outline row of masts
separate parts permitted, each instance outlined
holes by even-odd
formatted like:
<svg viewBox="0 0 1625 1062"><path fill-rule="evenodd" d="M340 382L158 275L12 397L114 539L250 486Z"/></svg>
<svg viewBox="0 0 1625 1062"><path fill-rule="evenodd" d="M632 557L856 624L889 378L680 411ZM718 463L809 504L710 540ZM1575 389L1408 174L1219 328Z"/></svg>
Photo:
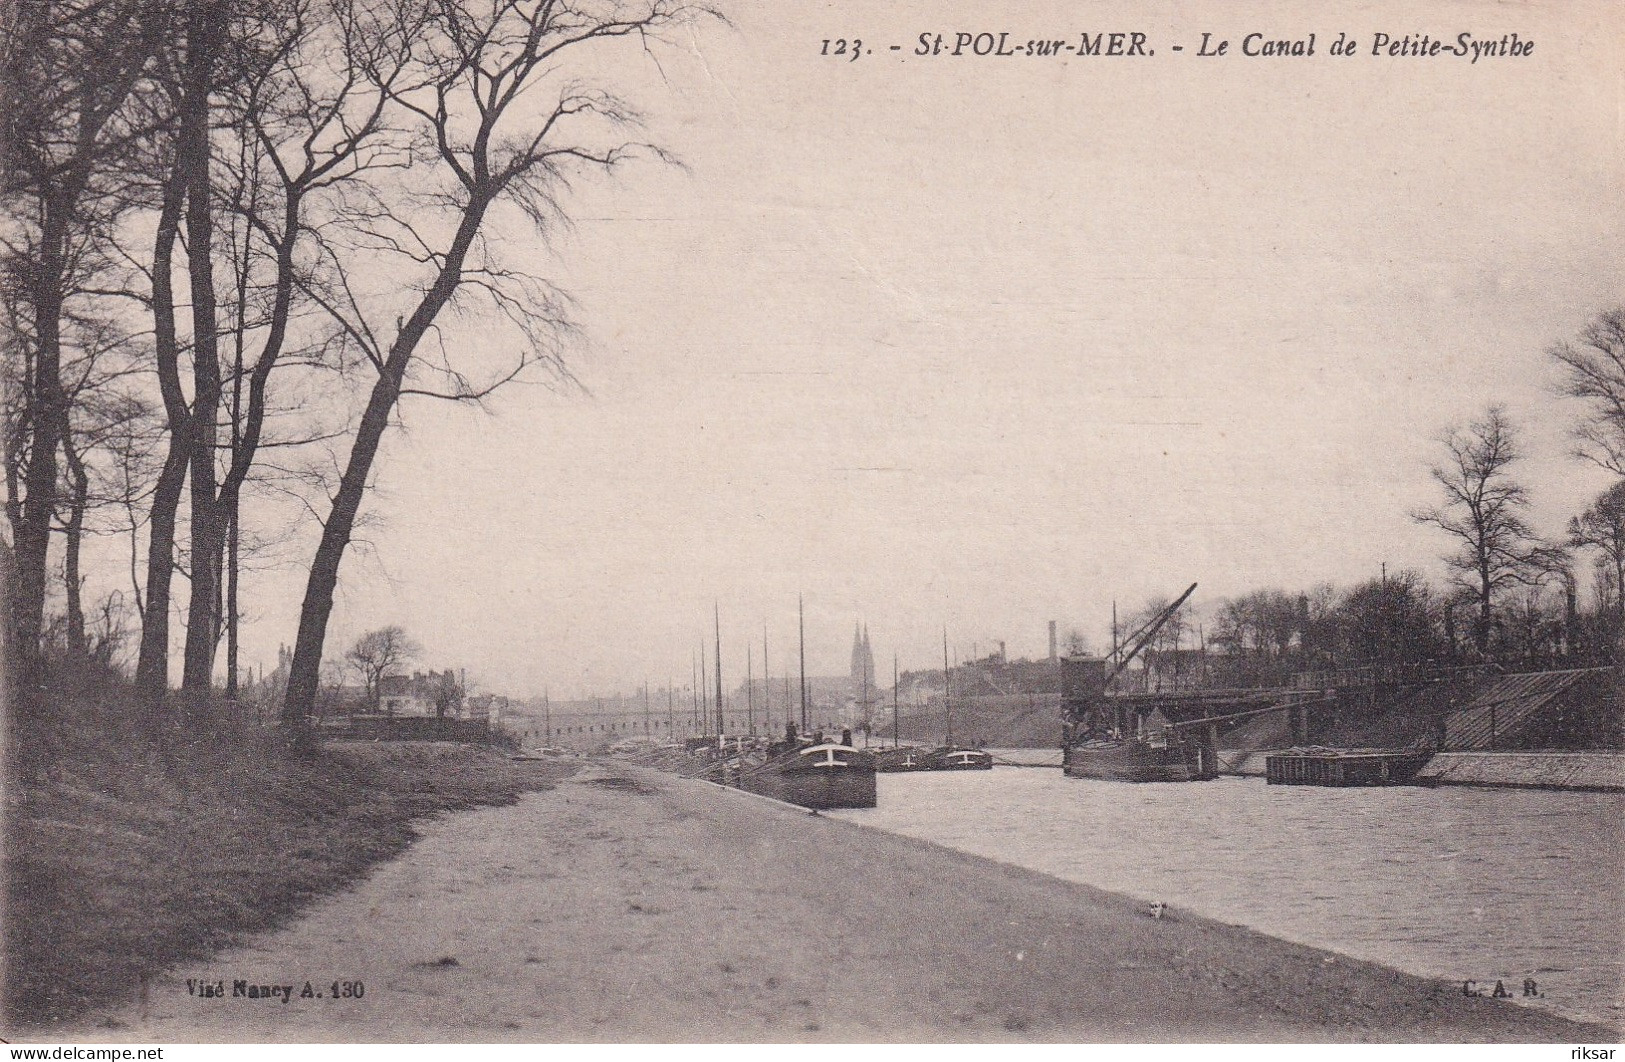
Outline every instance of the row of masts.
<svg viewBox="0 0 1625 1062"><path fill-rule="evenodd" d="M715 679L708 690L706 649L702 640L692 664L693 713L689 723L707 736L711 735L711 692L715 692L715 733L720 736L726 732L726 709L722 678L720 623L720 603L714 604L714 637L712 657ZM1122 672L1198 587L1194 582L1180 597L1126 635L1120 635L1116 600L1112 604L1112 648L1107 658L1109 673L1106 686ZM810 732L809 690L806 672L804 598L798 594L799 721L801 734ZM943 627L943 651L945 743L953 746L952 675L947 630ZM754 733L755 723L753 650L747 643L746 697L747 701L746 731ZM771 714L768 628L764 622L762 635L764 707L764 729ZM894 652L893 663L892 746L900 745L899 700L900 679L898 657ZM866 735L872 727L868 666L863 666L861 699ZM675 692L669 678L667 684L667 734L676 733ZM642 686L645 738L651 736L652 712L648 682ZM787 711L793 702L789 670L784 675L786 722L794 722ZM551 738L550 697L544 692L544 727Z"/></svg>
<svg viewBox="0 0 1625 1062"><path fill-rule="evenodd" d="M711 661L714 667L714 683L708 686L706 649L702 640L692 664L693 713L689 723L708 737L711 733L711 693L715 692L715 735L726 733L726 710L722 676L719 602L714 605L714 637ZM1112 604L1112 647L1107 659L1109 670L1107 687L1148 644L1160 629L1197 589L1194 582L1180 597L1125 635L1120 635L1116 600ZM809 690L806 672L804 598L798 594L799 721L801 734L810 731ZM945 744L953 746L952 675L947 630L943 627L943 649ZM762 636L763 653L764 729L772 713L768 629L764 622ZM747 703L746 730L754 734L755 725L753 648L747 643L746 699ZM899 697L900 679L898 657L893 653L892 746L900 745ZM861 701L866 734L871 731L871 702L868 666L862 667ZM676 733L675 695L672 683L667 679L667 734ZM642 686L645 738L650 737L652 714L648 682ZM784 675L786 722L794 722L787 711L793 702L789 670ZM551 738L550 699L544 691L544 725Z"/></svg>
<svg viewBox="0 0 1625 1062"><path fill-rule="evenodd" d="M706 648L702 642L691 662L692 715L690 722L708 736L712 733L711 698L714 691L715 733L720 736L726 732L726 709L722 678L720 623L720 605L714 605L714 637L710 661L714 668L714 680L708 689ZM806 733L810 731L809 690L806 672L804 600L798 596L799 732ZM943 633L945 735L947 744L952 745L951 669L946 627ZM747 645L747 673L745 686L747 703L747 731L754 732L755 722L754 689L754 658L751 646ZM769 653L768 629L764 622L762 641L763 647L764 729L771 715L771 680L768 667ZM894 652L893 662L892 733L894 747L900 744L899 694L900 684L899 660ZM868 682L868 670L866 666L862 670L862 690L860 703L864 711L866 733L869 727L872 704ZM667 680L668 733L675 733L675 713L672 684ZM643 689L645 737L649 736L651 717L649 685L645 682ZM794 701L791 695L791 678L787 669L784 679L785 688L786 722L794 722L787 710ZM550 709L544 693L544 713ZM550 717L546 724L551 734Z"/></svg>
<svg viewBox="0 0 1625 1062"><path fill-rule="evenodd" d="M708 682L706 648L702 641L691 661L691 685L693 700L691 723L708 736L714 719L716 735L726 731L726 709L722 678L720 626L720 607L714 605L714 641L710 659L714 669L714 682ZM802 600L798 597L798 623L800 638L800 724L804 732L809 726L808 689L806 680L804 609ZM762 641L763 646L764 726L771 714L771 679L768 666L769 654L768 630L764 622ZM747 645L747 730L753 730L755 725L754 688L754 658L751 646ZM787 670L784 679L786 709L793 703L790 674ZM713 691L715 695L714 718L711 714ZM647 704L647 683L644 697Z"/></svg>

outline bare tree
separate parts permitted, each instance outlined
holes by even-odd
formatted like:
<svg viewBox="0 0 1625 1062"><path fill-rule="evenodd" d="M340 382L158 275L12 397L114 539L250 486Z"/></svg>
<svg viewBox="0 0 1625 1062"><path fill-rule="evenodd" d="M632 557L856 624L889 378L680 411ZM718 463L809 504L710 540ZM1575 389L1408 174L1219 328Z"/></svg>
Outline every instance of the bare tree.
<svg viewBox="0 0 1625 1062"><path fill-rule="evenodd" d="M645 0L639 5L538 0L497 0L488 4L438 0L423 7L411 31L413 58L407 71L384 89L397 113L410 123L421 152L410 169L388 185L375 184L372 202L354 201L346 242L336 236L325 244L332 288L344 297L324 300L344 340L363 355L376 374L310 569L284 709L285 720L298 727L308 717L318 686L319 666L340 565L349 544L384 433L403 395L421 395L477 403L533 365L563 371L556 346L565 324L558 297L547 283L500 264L482 234L492 215L507 211L532 222L543 237L560 212L559 198L573 175L583 170L609 171L637 152L617 131L635 122L635 113L611 93L568 79L563 60L606 39L627 38L648 45L661 31L703 13L676 0ZM517 328L523 340L512 361L479 380L455 365L435 322L455 299L479 303ZM409 303L384 309L359 286L367 264L413 277L415 295Z"/></svg>
<svg viewBox="0 0 1625 1062"><path fill-rule="evenodd" d="M1604 490L1583 513L1571 519L1568 528L1568 540L1571 548L1595 550L1595 561L1598 572L1605 577L1603 585L1607 595L1599 601L1599 611L1613 611L1617 621L1625 621L1625 481Z"/></svg>
<svg viewBox="0 0 1625 1062"><path fill-rule="evenodd" d="M283 0L274 19L260 18L233 44L239 72L228 92L238 150L228 208L245 223L232 264L239 280L232 370L231 441L227 448L200 443L194 455L192 513L194 554L207 556L208 581L194 580L186 653L188 689L207 690L219 635L222 556L235 537L241 494L264 438L270 377L287 356L301 284L311 284L297 260L322 197L341 197L345 184L368 170L401 166L408 157L403 145L396 145L382 122L388 91L410 54L412 23L403 23L392 5L356 0ZM244 363L249 296L256 265L267 275L254 295L268 303L253 327L263 335L252 365ZM193 392L223 395L219 369ZM214 468L215 450L224 449L230 460L221 476ZM208 356L200 348L193 362L203 364Z"/></svg>
<svg viewBox="0 0 1625 1062"><path fill-rule="evenodd" d="M420 647L401 627L392 625L363 634L345 654L345 661L363 677L369 703L376 712L380 701L381 680L392 670L415 658L421 651Z"/></svg>
<svg viewBox="0 0 1625 1062"><path fill-rule="evenodd" d="M1540 539L1525 520L1529 502L1526 490L1507 470L1521 458L1515 428L1501 406L1493 406L1479 419L1464 427L1450 428L1439 438L1449 457L1430 471L1445 496L1441 505L1413 512L1413 520L1441 529L1457 541L1457 549L1445 558L1459 585L1474 596L1478 613L1474 625L1474 643L1480 653L1488 653L1498 596L1509 587L1537 587L1563 566L1564 552Z"/></svg>
<svg viewBox="0 0 1625 1062"><path fill-rule="evenodd" d="M1308 668L1334 666L1339 654L1342 618L1338 608L1341 596L1336 586L1328 582L1322 582L1300 595L1298 610L1302 625L1300 637L1301 667Z"/></svg>
<svg viewBox="0 0 1625 1062"><path fill-rule="evenodd" d="M1561 341L1549 348L1548 354L1560 368L1562 375L1558 388L1561 394L1586 404L1587 412L1574 430L1576 445L1575 455L1625 477L1625 305L1600 312L1582 331L1577 342Z"/></svg>
<svg viewBox="0 0 1625 1062"><path fill-rule="evenodd" d="M149 536L141 633L135 679L136 693L154 713L161 707L168 685L169 623L178 510L193 445L194 420L181 383L181 351L173 283L173 259L179 236L183 205L181 169L171 161L163 184L150 257L150 292L147 302L153 320L154 366L167 426L168 441L153 489L147 522Z"/></svg>
<svg viewBox="0 0 1625 1062"><path fill-rule="evenodd" d="M1184 665L1181 652L1193 629L1193 611L1187 603L1170 614L1146 646L1141 658L1145 677L1149 683L1154 676L1157 689L1161 689L1166 680L1176 689L1180 687ZM1148 625L1167 609L1171 602L1165 595L1155 595L1137 612L1131 615L1129 622L1131 629Z"/></svg>
<svg viewBox="0 0 1625 1062"><path fill-rule="evenodd" d="M228 694L234 692L241 497L264 447L296 447L331 434L318 426L275 438L267 425L278 409L271 396L271 375L280 367L323 365L324 338L296 335L309 273L311 230L331 217L321 210L321 197L342 198L342 185L370 167L399 166L406 153L392 150L380 123L387 86L409 53L408 32L389 0L274 0L250 9L229 0L212 0L189 7L186 31L165 70L175 133L154 138L151 165L160 194L149 272L157 375L168 419L168 449L152 500L143 640L136 685L156 705L168 687L170 589L182 494L190 479L190 597L184 655L183 686L189 711L205 711L223 624L228 629ZM177 246L183 250L190 300L190 332L178 321L174 279ZM181 366L190 353L191 395L187 395Z"/></svg>
<svg viewBox="0 0 1625 1062"><path fill-rule="evenodd" d="M130 490L141 491L144 484L128 480L135 470L127 461L132 440L148 432L149 409L139 397L116 388L87 368L69 389L73 399L67 430L60 442L67 474L61 497L65 514L58 529L63 534L63 585L67 616L67 651L72 660L90 658L82 593L86 577L82 574L81 557L85 538L122 533L123 528L107 519L123 515Z"/></svg>
<svg viewBox="0 0 1625 1062"><path fill-rule="evenodd" d="M1511 598L1506 613L1504 653L1529 670L1547 667L1560 658L1564 650L1565 620L1562 595L1555 597L1547 592L1550 583L1564 586L1565 580L1561 574L1552 574L1545 583L1520 588Z"/></svg>
<svg viewBox="0 0 1625 1062"><path fill-rule="evenodd" d="M15 642L25 674L17 689L31 694L43 614L51 524L58 509L59 461L72 403L63 385L63 318L91 275L112 218L121 210L117 160L126 141L140 134L129 107L168 28L168 5L139 0L71 1L58 4L21 3L10 20L5 62L4 189L10 211L5 240L7 282L19 292L27 314L25 413L7 432L27 457L18 475L8 475L9 509L12 514L15 575L11 605Z"/></svg>
<svg viewBox="0 0 1625 1062"><path fill-rule="evenodd" d="M1293 649L1302 647L1308 626L1308 601L1306 595L1291 595L1279 589L1256 590L1226 601L1216 610L1208 638L1224 655L1218 666L1230 682L1269 684L1283 682L1295 666Z"/></svg>

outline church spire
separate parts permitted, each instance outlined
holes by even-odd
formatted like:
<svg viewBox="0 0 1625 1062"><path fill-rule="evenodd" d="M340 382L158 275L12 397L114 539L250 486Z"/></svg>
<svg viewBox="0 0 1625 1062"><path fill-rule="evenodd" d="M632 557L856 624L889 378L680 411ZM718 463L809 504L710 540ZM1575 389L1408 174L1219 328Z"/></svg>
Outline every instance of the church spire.
<svg viewBox="0 0 1625 1062"><path fill-rule="evenodd" d="M866 623L855 623L849 676L855 690L874 686L874 661Z"/></svg>

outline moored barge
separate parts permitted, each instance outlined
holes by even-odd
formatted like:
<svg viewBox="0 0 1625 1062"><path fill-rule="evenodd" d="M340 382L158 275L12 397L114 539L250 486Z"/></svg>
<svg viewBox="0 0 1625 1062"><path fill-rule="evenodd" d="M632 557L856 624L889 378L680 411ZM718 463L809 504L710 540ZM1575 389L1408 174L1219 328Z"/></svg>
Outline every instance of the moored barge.
<svg viewBox="0 0 1625 1062"><path fill-rule="evenodd" d="M950 746L931 751L926 756L927 770L939 771L991 770L993 766L993 759L991 754L982 749Z"/></svg>
<svg viewBox="0 0 1625 1062"><path fill-rule="evenodd" d="M877 806L875 757L866 752L845 744L822 743L784 749L775 745L777 753L761 763L740 765L736 783L741 789L816 810L843 808L871 808Z"/></svg>
<svg viewBox="0 0 1625 1062"><path fill-rule="evenodd" d="M1269 784L1334 786L1351 787L1409 784L1434 755L1427 749L1341 749L1316 746L1283 750L1266 755L1266 779Z"/></svg>
<svg viewBox="0 0 1625 1062"><path fill-rule="evenodd" d="M945 746L929 750L917 747L900 746L873 751L877 771L883 773L898 773L928 771L992 770L993 756L983 749L955 746Z"/></svg>
<svg viewBox="0 0 1625 1062"><path fill-rule="evenodd" d="M930 769L927 750L908 746L897 746L872 752L878 773L899 773L925 771Z"/></svg>
<svg viewBox="0 0 1625 1062"><path fill-rule="evenodd" d="M1130 782L1177 782L1211 780L1218 776L1218 760L1212 749L1202 743L1174 733L1163 739L1133 739L1093 738L1069 745L1063 753L1063 773L1071 777Z"/></svg>
<svg viewBox="0 0 1625 1062"><path fill-rule="evenodd" d="M1097 658L1067 658L1063 664L1063 703L1065 714L1062 741L1064 775L1071 777L1130 782L1181 782L1216 779L1219 763L1211 741L1203 741L1184 727L1167 719L1155 708L1149 713L1130 712L1106 693L1110 686L1197 588L1194 582L1179 598L1141 626L1114 652L1115 662L1108 672L1108 661Z"/></svg>

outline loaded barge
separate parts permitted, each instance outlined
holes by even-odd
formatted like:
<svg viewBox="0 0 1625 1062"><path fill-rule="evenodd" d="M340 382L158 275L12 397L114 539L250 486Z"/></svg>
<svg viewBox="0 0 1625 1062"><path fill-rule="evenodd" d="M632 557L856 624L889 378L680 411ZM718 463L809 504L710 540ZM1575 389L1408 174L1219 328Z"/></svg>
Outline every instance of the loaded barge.
<svg viewBox="0 0 1625 1062"><path fill-rule="evenodd" d="M1432 758L1433 751L1425 749L1342 749L1315 746L1307 748L1294 748L1271 753L1266 756L1266 779L1269 784L1333 786L1374 786L1410 784Z"/></svg>

